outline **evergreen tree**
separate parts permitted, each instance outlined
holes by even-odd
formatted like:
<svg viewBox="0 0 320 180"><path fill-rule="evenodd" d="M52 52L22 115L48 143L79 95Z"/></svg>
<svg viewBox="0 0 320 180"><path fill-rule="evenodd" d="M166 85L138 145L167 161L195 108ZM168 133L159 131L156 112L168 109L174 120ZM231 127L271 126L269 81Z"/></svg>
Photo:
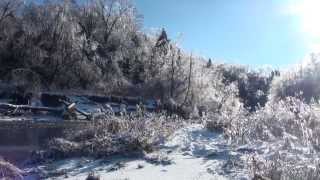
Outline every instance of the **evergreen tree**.
<svg viewBox="0 0 320 180"><path fill-rule="evenodd" d="M210 57L207 63L207 68L210 68L212 65L212 61Z"/></svg>

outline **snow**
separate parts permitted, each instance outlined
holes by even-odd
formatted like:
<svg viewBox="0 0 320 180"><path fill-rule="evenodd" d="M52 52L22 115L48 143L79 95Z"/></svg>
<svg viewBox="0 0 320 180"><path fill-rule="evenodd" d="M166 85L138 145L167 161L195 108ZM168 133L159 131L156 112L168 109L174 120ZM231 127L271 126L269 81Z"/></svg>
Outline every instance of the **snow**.
<svg viewBox="0 0 320 180"><path fill-rule="evenodd" d="M67 175L70 177L65 179L85 179L89 172L93 169L100 175L101 179L115 180L122 179L138 180L149 179L159 180L184 179L197 179L202 180L217 179L225 179L220 176L208 174L206 170L201 167L198 167L198 165L203 163L200 159L183 156L179 154L174 154L170 157L174 157L174 164L170 165L155 165L148 163L144 160L133 160L125 163L124 167L117 169L116 165L119 161L119 159L115 160L110 164L97 166L93 163L89 163L85 165L85 167L76 170ZM70 161L71 164L74 164L74 161ZM66 165L62 168L68 168Z"/></svg>
<svg viewBox="0 0 320 180"><path fill-rule="evenodd" d="M174 180L178 179L189 180L208 180L212 179L217 180L232 179L239 180L252 179L252 170L251 165L253 158L264 161L271 160L280 155L290 161L294 162L298 162L301 166L308 165L312 168L314 168L310 162L320 162L319 155L306 146L299 145L295 138L288 134L284 134L287 138L283 140L267 141L256 141L248 144L242 145L231 144L227 138L220 132L210 132L201 124L186 124L182 128L173 133L160 147L158 151L148 154L132 156L126 155L113 156L106 159L77 158L58 161L38 167L41 171L51 175L56 174L61 174L54 179L63 179L76 180L85 179L91 171L100 176L102 180L122 180L126 179L135 180ZM46 179L52 179L52 176Z"/></svg>
<svg viewBox="0 0 320 180"><path fill-rule="evenodd" d="M96 160L84 158L72 159L52 163L40 168L46 170L63 171L67 172L68 177L59 177L62 179L68 179L72 180L83 179L92 171L100 175L101 179L116 180L122 179L139 180L149 179L158 180L172 180L181 179L185 180L238 179L249 179L249 173L243 162L247 159L246 153L240 152L230 146L221 133L207 131L203 125L195 124L191 124L175 132L161 147L159 151L149 154L147 154L143 157L123 157L115 156L105 160Z"/></svg>

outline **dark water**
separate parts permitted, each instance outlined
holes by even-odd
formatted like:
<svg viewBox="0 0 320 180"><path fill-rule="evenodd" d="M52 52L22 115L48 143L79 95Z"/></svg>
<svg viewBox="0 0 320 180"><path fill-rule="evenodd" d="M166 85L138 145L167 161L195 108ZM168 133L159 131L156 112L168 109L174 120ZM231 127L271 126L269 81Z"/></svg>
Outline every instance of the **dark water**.
<svg viewBox="0 0 320 180"><path fill-rule="evenodd" d="M0 146L0 156L11 163L16 165L17 166L21 166L29 159L32 152L33 151L37 149L37 147L35 146Z"/></svg>

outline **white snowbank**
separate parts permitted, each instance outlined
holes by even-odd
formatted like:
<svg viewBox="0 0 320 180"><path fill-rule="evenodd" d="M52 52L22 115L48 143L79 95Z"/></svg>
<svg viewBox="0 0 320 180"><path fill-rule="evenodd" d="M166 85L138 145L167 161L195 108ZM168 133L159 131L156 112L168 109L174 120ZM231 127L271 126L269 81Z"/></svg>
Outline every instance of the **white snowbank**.
<svg viewBox="0 0 320 180"><path fill-rule="evenodd" d="M253 159L270 160L277 156L281 155L288 160L296 162L302 166L306 165L312 161L319 161L319 156L306 147L294 143L294 138L289 136L285 141L279 140L272 142L256 142L250 145L235 146L228 143L221 133L208 131L203 125L197 124L192 124L184 127L174 133L161 147L159 151L149 154L147 154L143 157L111 157L105 160L79 159L73 159L56 162L41 169L51 169L51 171L63 171L67 173L67 177L63 176L60 178L74 180L85 179L89 173L93 171L100 176L102 180L122 180L126 179L133 180L177 180L175 179L190 180L233 179L237 180L251 179L253 173L250 169L250 165Z"/></svg>
<svg viewBox="0 0 320 180"><path fill-rule="evenodd" d="M226 141L221 134L209 132L201 125L194 124L181 129L174 133L163 146L160 151L149 154L144 157L136 158L131 158L115 157L105 160L74 159L57 162L46 167L41 167L44 169L54 169L57 171L64 171L68 174L67 178L63 176L61 178L70 180L85 179L89 172L93 171L100 175L101 179L114 180L126 179L135 180L175 180L179 179L188 180L245 179L249 179L249 175L243 162L244 160L240 153L232 151Z"/></svg>

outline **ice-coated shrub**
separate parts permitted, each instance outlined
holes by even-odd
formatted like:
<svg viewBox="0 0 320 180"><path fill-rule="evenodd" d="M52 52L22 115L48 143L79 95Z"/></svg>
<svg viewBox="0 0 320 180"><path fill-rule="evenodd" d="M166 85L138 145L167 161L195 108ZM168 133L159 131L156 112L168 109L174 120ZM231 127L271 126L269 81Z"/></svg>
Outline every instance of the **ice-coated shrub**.
<svg viewBox="0 0 320 180"><path fill-rule="evenodd" d="M273 180L316 180L320 178L319 160L316 158L308 158L296 156L290 156L285 153L281 154L276 152L269 158L258 157L258 156L252 158L250 164L252 176L257 176L269 178Z"/></svg>
<svg viewBox="0 0 320 180"><path fill-rule="evenodd" d="M268 68L255 69L251 69L245 66L228 64L222 64L217 67L217 71L219 71L222 75L221 79L224 84L228 85L232 83L237 83L237 88L239 92L238 96L243 104L245 108L251 111L255 111L258 105L263 107L266 103L268 99L268 93L270 88L271 82L275 76L277 71L273 71Z"/></svg>
<svg viewBox="0 0 320 180"><path fill-rule="evenodd" d="M223 129L224 134L235 144L239 144L254 143L258 141L274 142L275 141L286 141L309 147L313 149L319 150L320 136L319 130L320 128L320 115L319 106L317 103L309 104L305 103L304 101L294 97L288 97L282 100L276 101L269 101L265 107L260 107L254 112L249 112L236 97L228 99L223 103L219 113L209 113L205 120L208 129L214 130L219 129Z"/></svg>
<svg viewBox="0 0 320 180"><path fill-rule="evenodd" d="M240 109L234 110L238 113L232 120L226 131L232 138L238 142L240 138L242 142L254 142L258 140L271 142L272 141L289 139L290 140L306 146L310 146L318 148L319 144L319 135L318 130L320 126L319 120L320 114L314 109L319 105L309 105L298 99L291 97L287 97L286 99L275 102L272 101L268 102L266 106L253 113L249 113L246 111Z"/></svg>
<svg viewBox="0 0 320 180"><path fill-rule="evenodd" d="M273 80L270 92L270 99L276 100L280 99L284 99L287 97L297 97L303 100L308 103L309 103L314 99L318 100L320 96L320 83L319 85L320 79L320 61L319 54L312 54L310 57L295 67L291 68L287 71L281 73L281 76L277 77Z"/></svg>
<svg viewBox="0 0 320 180"><path fill-rule="evenodd" d="M144 151L148 153L152 151L168 136L177 128L181 126L182 123L180 119L176 117L171 117L171 118L160 115L150 114L147 116L124 116L120 117L110 116L105 119L99 119L92 122L93 123L86 128L82 129L74 129L71 131L67 132L65 138L54 139L50 141L47 151L49 157L57 159L62 158L82 156L101 157L105 157L111 155L123 153L129 154L131 153Z"/></svg>

